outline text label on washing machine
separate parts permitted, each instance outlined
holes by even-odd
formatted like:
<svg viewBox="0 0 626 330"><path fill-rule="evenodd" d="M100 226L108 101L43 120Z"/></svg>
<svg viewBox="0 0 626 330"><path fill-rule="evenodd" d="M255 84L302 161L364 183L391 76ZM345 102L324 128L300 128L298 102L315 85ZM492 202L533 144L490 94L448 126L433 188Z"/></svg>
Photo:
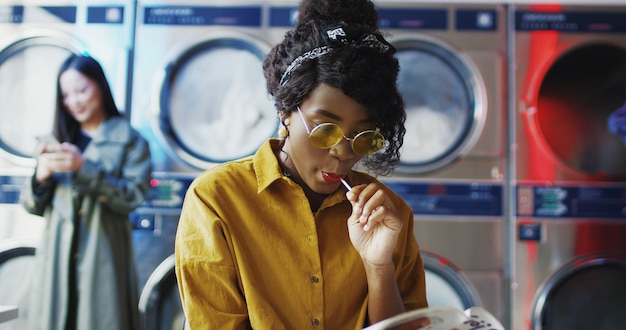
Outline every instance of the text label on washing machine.
<svg viewBox="0 0 626 330"><path fill-rule="evenodd" d="M0 6L0 23L22 23L23 21L24 10L24 6Z"/></svg>
<svg viewBox="0 0 626 330"><path fill-rule="evenodd" d="M515 30L520 31L551 30L556 31L573 32L605 33L610 32L626 32L626 13L604 12L573 12L569 11L563 12L538 12L521 10L515 12Z"/></svg>
<svg viewBox="0 0 626 330"><path fill-rule="evenodd" d="M379 24L381 28L398 29L441 30L445 30L448 28L447 9L419 9L397 8L379 8Z"/></svg>
<svg viewBox="0 0 626 330"><path fill-rule="evenodd" d="M76 23L77 11L77 6L0 6L0 23L23 23L26 16L28 22L35 23L57 23L60 21L64 23Z"/></svg>
<svg viewBox="0 0 626 330"><path fill-rule="evenodd" d="M235 26L260 27L262 20L262 8L258 6L225 7L191 6L149 6L144 8L144 24L165 25L214 25Z"/></svg>

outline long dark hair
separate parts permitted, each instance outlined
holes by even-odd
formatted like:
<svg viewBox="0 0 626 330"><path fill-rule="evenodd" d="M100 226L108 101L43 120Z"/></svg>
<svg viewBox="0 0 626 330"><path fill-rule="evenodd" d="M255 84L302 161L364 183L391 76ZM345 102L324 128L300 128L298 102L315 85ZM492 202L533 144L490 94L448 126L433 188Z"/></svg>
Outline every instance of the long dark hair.
<svg viewBox="0 0 626 330"><path fill-rule="evenodd" d="M80 123L75 120L73 116L68 112L63 103L63 96L60 84L60 76L65 72L71 69L76 70L90 79L96 82L101 92L105 119L121 115L114 101L112 93L101 65L93 57L77 54L73 54L65 60L61 66L57 77L56 106L53 132L57 139L62 142L72 142L75 138L80 130Z"/></svg>
<svg viewBox="0 0 626 330"><path fill-rule="evenodd" d="M288 80L283 82L285 73L293 60L305 53L328 44L322 35L326 27L341 23L353 36L376 34L383 38L378 28L378 14L373 3L368 0L305 0L300 4L298 22L294 29L286 33L283 41L275 46L266 57L263 66L269 94L273 96L280 118L284 118L307 98L313 89L322 83L341 89L345 94L366 107L370 116L388 143L385 148L376 154L364 158L363 163L367 168L379 174L389 174L400 162L400 151L406 131L404 125L406 118L403 99L397 88L397 77L399 70L399 64L392 51L383 53L373 51L364 47L336 47L327 55L320 56L303 62L289 73Z"/></svg>

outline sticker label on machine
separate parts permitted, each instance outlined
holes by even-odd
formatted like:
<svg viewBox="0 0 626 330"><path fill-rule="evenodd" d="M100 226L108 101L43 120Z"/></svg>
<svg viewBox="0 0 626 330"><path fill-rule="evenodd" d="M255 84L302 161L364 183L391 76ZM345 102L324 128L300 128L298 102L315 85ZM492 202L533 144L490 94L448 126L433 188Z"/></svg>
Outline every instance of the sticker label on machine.
<svg viewBox="0 0 626 330"><path fill-rule="evenodd" d="M124 7L120 6L89 6L87 9L87 23L102 24L120 24L124 23Z"/></svg>
<svg viewBox="0 0 626 330"><path fill-rule="evenodd" d="M24 14L24 6L20 5L16 6L0 6L0 23L22 23Z"/></svg>
<svg viewBox="0 0 626 330"><path fill-rule="evenodd" d="M262 20L262 8L258 6L224 7L210 6L148 6L144 8L144 24L161 25L212 25L235 26L260 27Z"/></svg>
<svg viewBox="0 0 626 330"><path fill-rule="evenodd" d="M27 179L31 178L28 176L0 176L0 204L15 204L19 203L19 199L21 191Z"/></svg>
<svg viewBox="0 0 626 330"><path fill-rule="evenodd" d="M269 27L293 27L297 22L299 11L299 7L273 7L269 9Z"/></svg>
<svg viewBox="0 0 626 330"><path fill-rule="evenodd" d="M59 18L62 22L69 23L77 23L77 8L74 6L30 6L26 7L22 5L15 6L0 6L0 23L23 23L27 15L28 22L47 23L55 23ZM89 6L87 9L87 23L108 24L122 24L124 21L124 6Z"/></svg>
<svg viewBox="0 0 626 330"><path fill-rule="evenodd" d="M467 216L503 216L503 187L500 185L480 183L447 183L399 182L391 181L385 183L405 200L413 210L414 214L419 215L444 215Z"/></svg>
<svg viewBox="0 0 626 330"><path fill-rule="evenodd" d="M587 186L570 187L548 186L517 186L517 215L531 217L577 218L626 218L626 186L619 187Z"/></svg>
<svg viewBox="0 0 626 330"><path fill-rule="evenodd" d="M17 5L15 6L0 6L0 23L22 23L26 21L30 23L77 23L77 6L29 6Z"/></svg>
<svg viewBox="0 0 626 330"><path fill-rule="evenodd" d="M626 32L626 13L612 12L573 12L571 11L557 12L515 11L515 27L516 31L526 31L547 30L567 32L583 32L596 33L619 32Z"/></svg>

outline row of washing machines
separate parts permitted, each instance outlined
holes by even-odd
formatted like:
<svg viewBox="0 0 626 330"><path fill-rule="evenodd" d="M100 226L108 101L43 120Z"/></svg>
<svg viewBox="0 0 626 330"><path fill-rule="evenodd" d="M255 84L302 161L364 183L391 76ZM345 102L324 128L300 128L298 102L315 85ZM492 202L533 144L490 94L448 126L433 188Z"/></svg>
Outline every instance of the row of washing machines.
<svg viewBox="0 0 626 330"><path fill-rule="evenodd" d="M421 246L427 274L428 298L432 306L485 307L510 329L616 329L626 322L626 140L626 114L615 113L626 101L626 7L605 3L559 5L555 4L482 1L452 2L378 0L380 24L396 48L401 67L399 86L407 104L407 130L401 165L393 176L382 179L409 202L416 217L415 234ZM140 304L145 329L181 329L183 317L176 285L172 255L179 213L186 188L199 172L216 164L251 154L266 138L275 136L278 124L272 102L266 96L261 65L264 55L293 26L297 13L297 1L106 0L72 1L64 0L10 1L0 4L0 304L22 304L28 288L23 285L43 222L24 213L17 203L22 182L32 173L35 137L51 129L56 71L62 60L72 52L91 54L103 64L119 106L150 143L154 166L153 192L149 201L132 215L134 247L142 290Z"/></svg>

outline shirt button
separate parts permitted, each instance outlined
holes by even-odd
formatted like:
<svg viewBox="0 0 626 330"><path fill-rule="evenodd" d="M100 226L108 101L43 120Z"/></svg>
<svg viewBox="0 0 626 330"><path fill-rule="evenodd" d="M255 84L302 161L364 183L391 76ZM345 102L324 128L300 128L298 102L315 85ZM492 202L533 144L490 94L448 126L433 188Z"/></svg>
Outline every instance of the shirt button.
<svg viewBox="0 0 626 330"><path fill-rule="evenodd" d="M319 278L317 276L313 276L312 275L311 280L313 283L317 283L319 282Z"/></svg>
<svg viewBox="0 0 626 330"><path fill-rule="evenodd" d="M315 318L315 319L312 320L312 325L315 326L319 326L320 322L319 320Z"/></svg>

